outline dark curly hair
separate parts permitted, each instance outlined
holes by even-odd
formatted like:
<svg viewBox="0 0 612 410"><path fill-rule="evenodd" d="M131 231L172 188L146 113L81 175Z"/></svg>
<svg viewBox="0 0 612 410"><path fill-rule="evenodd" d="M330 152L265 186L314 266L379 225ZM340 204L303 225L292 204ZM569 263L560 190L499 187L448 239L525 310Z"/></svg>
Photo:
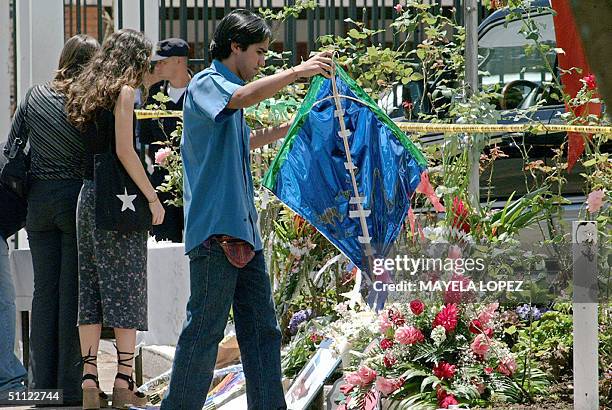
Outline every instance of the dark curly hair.
<svg viewBox="0 0 612 410"><path fill-rule="evenodd" d="M149 68L152 49L152 43L140 32L129 29L122 29L112 34L103 44L101 49L97 52L74 82L70 86L67 94L66 111L69 121L80 130L86 129L86 124L93 120L96 111L101 108L112 110L123 86L127 85L136 89L142 84L145 73Z"/></svg>
<svg viewBox="0 0 612 410"><path fill-rule="evenodd" d="M233 11L222 19L216 29L212 40L210 44L210 52L212 59L224 60L231 55L231 43L236 42L242 50L246 50L249 45L263 42L267 39L271 39L272 34L269 26L263 18L247 10L242 9L238 9Z"/></svg>

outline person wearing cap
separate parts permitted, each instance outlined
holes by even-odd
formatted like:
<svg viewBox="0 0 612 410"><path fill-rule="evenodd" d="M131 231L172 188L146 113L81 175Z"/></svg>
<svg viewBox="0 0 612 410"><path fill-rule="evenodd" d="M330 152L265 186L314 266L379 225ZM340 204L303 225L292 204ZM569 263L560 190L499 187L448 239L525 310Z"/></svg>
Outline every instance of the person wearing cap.
<svg viewBox="0 0 612 410"><path fill-rule="evenodd" d="M178 38L169 38L158 42L155 49L155 53L151 60L154 64L153 75L157 78L162 80L151 87L148 94L149 96L144 106L160 103L152 97L159 92L169 97L170 101L165 103L166 109L182 111L185 91L192 76L188 67L189 45L185 40ZM163 147L154 143L168 140L171 133L176 129L178 118L161 118L155 119L139 120L139 142L149 145L148 153L151 163L154 163L155 152ZM150 234L158 240L169 240L173 242L182 242L183 232L183 208L167 204L166 200L171 199L171 194L160 192L159 197L166 211L164 222L160 225L153 226ZM151 183L156 187L162 184L168 171L156 166L151 175Z"/></svg>

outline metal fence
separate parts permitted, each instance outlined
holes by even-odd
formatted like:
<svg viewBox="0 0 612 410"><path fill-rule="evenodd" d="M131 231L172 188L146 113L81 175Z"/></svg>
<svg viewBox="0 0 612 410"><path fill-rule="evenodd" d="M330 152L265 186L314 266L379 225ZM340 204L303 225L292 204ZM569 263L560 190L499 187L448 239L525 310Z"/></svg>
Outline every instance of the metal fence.
<svg viewBox="0 0 612 410"><path fill-rule="evenodd" d="M281 24L275 34L271 49L277 51L290 51L290 63L295 64L318 48L317 40L320 36L328 34L345 35L351 25L343 20L348 18L365 23L366 27L373 29L387 28L398 14L394 7L400 1L396 0L320 0L317 9L304 11L296 18L291 17ZM178 37L185 39L190 44L192 52L189 60L196 71L209 64L208 45L218 22L234 8L244 8L257 11L261 8L279 11L282 7L295 5L296 0L159 0L159 38ZM117 9L115 14L110 0L64 0L65 8L65 39L77 33L85 33L96 36L101 42L113 26L115 17L118 28L123 27L123 8L128 7L135 7L139 1L140 19L140 30L145 31L145 0L139 0L115 0ZM457 9L458 24L462 24L462 0L432 0L437 13L449 13L452 6ZM406 40L406 33L396 36L389 32L377 36L376 41L390 46ZM422 39L422 30L417 29L413 36L417 43ZM489 13L485 8L481 7L479 12L482 20Z"/></svg>

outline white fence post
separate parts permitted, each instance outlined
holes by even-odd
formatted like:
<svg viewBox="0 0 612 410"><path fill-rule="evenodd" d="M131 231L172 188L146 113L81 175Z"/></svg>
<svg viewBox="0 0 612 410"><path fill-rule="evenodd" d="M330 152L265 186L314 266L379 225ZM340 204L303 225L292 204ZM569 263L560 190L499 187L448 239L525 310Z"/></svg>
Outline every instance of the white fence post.
<svg viewBox="0 0 612 410"><path fill-rule="evenodd" d="M599 409L598 370L598 317L597 240L597 226L595 221L574 221L572 229L573 255L573 364L574 390L574 408L582 410L595 410Z"/></svg>
<svg viewBox="0 0 612 410"><path fill-rule="evenodd" d="M158 0L144 0L144 32L148 39L150 40L155 44L159 39L159 5ZM122 28L129 28L140 31L141 26L140 23L140 1L122 1ZM114 14L113 18L115 30L118 30L119 26L119 13L118 0L113 0L113 6Z"/></svg>

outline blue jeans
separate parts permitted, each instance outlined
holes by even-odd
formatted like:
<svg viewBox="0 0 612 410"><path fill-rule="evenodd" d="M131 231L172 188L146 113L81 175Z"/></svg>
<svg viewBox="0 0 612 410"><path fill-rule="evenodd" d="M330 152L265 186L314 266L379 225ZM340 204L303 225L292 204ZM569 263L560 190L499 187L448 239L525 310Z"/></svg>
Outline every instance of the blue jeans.
<svg viewBox="0 0 612 410"><path fill-rule="evenodd" d="M259 251L246 267L239 269L228 262L220 246L212 240L210 246L201 245L189 252L190 266L191 295L187 305L187 317L177 344L169 388L160 410L182 409L191 410L202 409L211 383L218 350L218 343L222 340L230 309L232 305L236 330L245 375L248 410L271 410L286 409L283 390L280 360L281 334L276 318L269 279L265 266L263 253Z"/></svg>
<svg viewBox="0 0 612 410"><path fill-rule="evenodd" d="M14 354L14 343L16 322L15 291L10 272L10 268L8 256L8 247L4 239L0 236L0 322L2 325L0 327L0 392L8 390L19 389L23 389L24 385L23 383L27 377L27 373L21 363Z"/></svg>

